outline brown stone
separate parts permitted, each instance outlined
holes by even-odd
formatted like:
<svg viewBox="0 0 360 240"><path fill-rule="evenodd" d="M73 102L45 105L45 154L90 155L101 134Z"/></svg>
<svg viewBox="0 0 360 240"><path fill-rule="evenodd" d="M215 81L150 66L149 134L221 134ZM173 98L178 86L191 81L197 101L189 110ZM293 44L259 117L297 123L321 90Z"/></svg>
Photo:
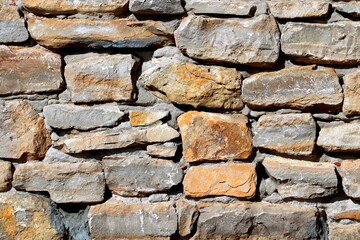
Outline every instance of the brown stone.
<svg viewBox="0 0 360 240"><path fill-rule="evenodd" d="M256 165L252 163L243 163L239 164L235 163L229 163L229 164L197 166L191 167L187 172L183 181L184 191L186 196L195 197L218 196L232 196L241 198L250 199L254 197L256 193L256 187L257 177L255 169Z"/></svg>
<svg viewBox="0 0 360 240"><path fill-rule="evenodd" d="M352 73L348 74L343 77L344 83L344 98L343 111L346 116L360 115L360 71L357 71Z"/></svg>
<svg viewBox="0 0 360 240"><path fill-rule="evenodd" d="M179 199L181 200L176 201L176 209L178 217L178 227L179 235L184 237L190 234L191 233L194 226L199 215L199 213L195 202L193 202L183 199Z"/></svg>
<svg viewBox="0 0 360 240"><path fill-rule="evenodd" d="M356 199L360 199L360 161L358 160L345 160L341 162L340 174L342 178L342 183L345 194L350 197ZM359 217L358 221L360 221L360 214L359 212Z"/></svg>
<svg viewBox="0 0 360 240"><path fill-rule="evenodd" d="M169 111L146 111L134 110L130 110L129 112L129 116L130 122L132 126L145 126L150 125L160 120L169 115Z"/></svg>
<svg viewBox="0 0 360 240"><path fill-rule="evenodd" d="M9 162L0 160L0 192L7 191L11 189L12 173L12 164Z"/></svg>
<svg viewBox="0 0 360 240"><path fill-rule="evenodd" d="M14 43L23 42L28 39L29 35L25 26L25 21L21 18L16 5L12 0L0 0L0 43Z"/></svg>
<svg viewBox="0 0 360 240"><path fill-rule="evenodd" d="M0 158L4 158L22 160L31 160L43 158L46 152L51 145L51 140L50 135L45 126L44 119L40 117L31 105L24 101L15 100L11 101L7 101L4 105L0 104Z"/></svg>
<svg viewBox="0 0 360 240"><path fill-rule="evenodd" d="M220 114L194 111L190 111L177 118L181 133L183 146L183 154L187 162L193 162L205 160L222 160L245 159L251 156L252 152L252 138L251 133L247 125L248 120L244 115L238 114Z"/></svg>

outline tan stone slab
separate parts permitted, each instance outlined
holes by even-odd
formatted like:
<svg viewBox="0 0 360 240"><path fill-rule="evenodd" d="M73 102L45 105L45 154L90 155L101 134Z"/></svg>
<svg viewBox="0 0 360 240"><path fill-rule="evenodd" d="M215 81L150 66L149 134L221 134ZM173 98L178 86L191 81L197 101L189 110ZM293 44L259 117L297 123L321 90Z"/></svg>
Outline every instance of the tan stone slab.
<svg viewBox="0 0 360 240"><path fill-rule="evenodd" d="M25 26L25 22L23 18L21 18L16 5L13 1L3 0L0 3L0 43L17 43L26 41L30 37Z"/></svg>
<svg viewBox="0 0 360 240"><path fill-rule="evenodd" d="M350 224L344 224L332 223L328 225L329 229L329 239L332 240L342 240L346 239L347 240L355 240L360 239L360 223Z"/></svg>
<svg viewBox="0 0 360 240"><path fill-rule="evenodd" d="M344 83L344 97L343 112L344 112L346 116L360 115L360 71L358 71L348 74L343 77Z"/></svg>
<svg viewBox="0 0 360 240"><path fill-rule="evenodd" d="M342 183L345 194L350 197L356 199L360 199L360 161L358 160L345 160L341 162L340 174L342 178ZM360 221L360 213L359 211L357 221Z"/></svg>
<svg viewBox="0 0 360 240"><path fill-rule="evenodd" d="M164 118L169 115L169 111L160 111L162 110L156 111L150 111L134 110L130 110L129 113L129 119L132 126L145 126L150 125Z"/></svg>
<svg viewBox="0 0 360 240"><path fill-rule="evenodd" d="M11 181L12 183L12 164L9 162L0 160L0 192L6 191L10 190L12 186Z"/></svg>

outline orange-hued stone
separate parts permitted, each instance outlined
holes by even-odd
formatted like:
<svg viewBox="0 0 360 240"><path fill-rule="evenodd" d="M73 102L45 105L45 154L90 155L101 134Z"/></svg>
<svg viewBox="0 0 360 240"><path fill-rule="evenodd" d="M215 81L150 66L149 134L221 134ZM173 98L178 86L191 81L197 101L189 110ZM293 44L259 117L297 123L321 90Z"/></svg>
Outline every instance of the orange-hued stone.
<svg viewBox="0 0 360 240"><path fill-rule="evenodd" d="M167 111L148 111L134 110L130 110L129 112L129 116L130 124L133 126L145 126L150 125L160 120L168 115L170 113Z"/></svg>
<svg viewBox="0 0 360 240"><path fill-rule="evenodd" d="M251 133L247 125L248 120L244 115L238 114L220 114L194 111L190 111L177 118L181 133L183 146L183 154L187 162L193 162L205 160L222 160L245 159L251 156L252 152L252 138Z"/></svg>
<svg viewBox="0 0 360 240"><path fill-rule="evenodd" d="M231 163L231 164L196 166L191 167L185 176L183 183L185 195L192 197L221 196L223 195L249 199L254 197L256 193L256 187L257 177L255 169L257 164L251 163L243 163L239 164Z"/></svg>

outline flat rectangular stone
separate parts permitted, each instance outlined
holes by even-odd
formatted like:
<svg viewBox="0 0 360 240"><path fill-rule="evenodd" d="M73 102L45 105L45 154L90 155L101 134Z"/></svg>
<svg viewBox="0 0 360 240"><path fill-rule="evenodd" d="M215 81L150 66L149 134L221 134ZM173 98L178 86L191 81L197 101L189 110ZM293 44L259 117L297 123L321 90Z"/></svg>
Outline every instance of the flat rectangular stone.
<svg viewBox="0 0 360 240"><path fill-rule="evenodd" d="M173 15L186 13L182 6L181 0L163 0L160 2L156 0L130 0L129 5L129 10L134 13L139 14L146 14L167 15Z"/></svg>
<svg viewBox="0 0 360 240"><path fill-rule="evenodd" d="M26 41L30 37L25 26L25 19L21 18L17 8L16 4L11 1L5 0L0 0L0 43L17 43Z"/></svg>
<svg viewBox="0 0 360 240"><path fill-rule="evenodd" d="M155 157L166 158L176 157L174 156L176 155L178 148L178 143L168 142L167 143L161 144L148 145L146 149L148 155Z"/></svg>
<svg viewBox="0 0 360 240"><path fill-rule="evenodd" d="M346 116L360 115L360 70L359 70L352 73L348 74L343 77L344 85L343 84L344 92L344 96L343 111Z"/></svg>
<svg viewBox="0 0 360 240"><path fill-rule="evenodd" d="M342 183L345 194L350 197L354 199L360 199L360 160L345 160L341 162L340 174L342 178ZM360 221L360 217L358 220Z"/></svg>

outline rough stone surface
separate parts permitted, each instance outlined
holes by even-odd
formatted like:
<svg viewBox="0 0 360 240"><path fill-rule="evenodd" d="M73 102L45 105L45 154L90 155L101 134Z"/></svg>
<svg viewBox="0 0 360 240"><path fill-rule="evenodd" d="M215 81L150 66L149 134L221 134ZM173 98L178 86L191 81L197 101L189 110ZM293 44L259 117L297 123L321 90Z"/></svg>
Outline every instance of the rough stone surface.
<svg viewBox="0 0 360 240"><path fill-rule="evenodd" d="M101 164L97 162L92 161L80 163L72 163L66 162L52 163L34 162L36 161L18 165L14 174L13 186L18 190L35 191L45 191L49 192L51 199L58 203L87 203L100 202L104 199L105 185L105 180Z"/></svg>
<svg viewBox="0 0 360 240"><path fill-rule="evenodd" d="M65 70L65 77L67 84L67 89L70 93L71 101L76 103L89 102L120 101L129 101L133 100L133 93L134 89L132 77L132 73L137 67L139 59L129 54L125 55L115 54L117 55L95 54L85 54L81 55L69 56L64 59L67 63Z"/></svg>
<svg viewBox="0 0 360 240"><path fill-rule="evenodd" d="M163 100L181 104L190 105L194 107L222 108L229 109L239 109L243 108L243 103L241 97L241 74L234 68L227 68L215 66L206 66L175 60L163 67L154 67L149 69L142 74L141 78L144 83L146 88L150 89L152 93Z"/></svg>
<svg viewBox="0 0 360 240"><path fill-rule="evenodd" d="M348 123L342 122L335 122L322 125L320 131L317 142L317 145L325 149L325 151L334 152L360 152L360 121L352 121Z"/></svg>
<svg viewBox="0 0 360 240"><path fill-rule="evenodd" d="M336 111L340 110L343 99L342 90L337 76L334 70L329 68L314 69L313 65L304 67L298 67L280 70L280 71L255 74L243 81L242 95L244 102L248 104L250 108L258 110L263 109L271 109L288 108L304 110L311 109Z"/></svg>
<svg viewBox="0 0 360 240"><path fill-rule="evenodd" d="M91 206L88 215L91 234L92 239L96 240L105 239L167 239L177 231L177 215L173 206L172 203L157 203L153 204L131 203L125 203L114 199L112 199L100 205Z"/></svg>
<svg viewBox="0 0 360 240"><path fill-rule="evenodd" d="M316 140L316 124L311 114L306 113L300 114L293 113L295 114L274 114L264 115L260 117L258 122L254 128L254 137L253 141L254 147L288 155L303 156L309 156L313 154Z"/></svg>
<svg viewBox="0 0 360 240"><path fill-rule="evenodd" d="M179 27L175 32L176 46L192 58L216 62L225 62L237 64L244 64L258 66L272 66L278 60L280 48L279 32L276 21L272 17L265 15L261 15L251 19L242 20L238 19L230 19L208 18L197 16L189 16L182 21Z"/></svg>
<svg viewBox="0 0 360 240"><path fill-rule="evenodd" d="M355 240L360 238L360 223L353 224L349 224L343 225L344 224L331 223L333 224L329 224L329 239L332 240L341 240L345 239L350 240Z"/></svg>
<svg viewBox="0 0 360 240"><path fill-rule="evenodd" d="M61 75L61 56L44 49L37 47L25 48L27 47L8 47L0 44L0 96L4 95L26 93L38 93L59 91L64 83Z"/></svg>
<svg viewBox="0 0 360 240"><path fill-rule="evenodd" d="M125 19L107 20L79 19L66 19L46 18L32 17L27 20L28 27L31 37L35 39L39 44L51 48L74 47L105 48L136 48L159 47L171 44L172 42L170 29L159 22L151 21L138 21Z"/></svg>
<svg viewBox="0 0 360 240"><path fill-rule="evenodd" d="M25 21L20 16L17 9L16 5L9 3L12 1L4 0L0 0L0 43L14 43L23 42L28 39L29 35L25 26Z"/></svg>
<svg viewBox="0 0 360 240"><path fill-rule="evenodd" d="M331 163L325 163L313 162L275 157L266 157L262 163L269 176L277 182L277 190L281 197L285 199L287 198L310 199L330 196L337 193L337 186L338 182L335 170L335 165Z"/></svg>
<svg viewBox="0 0 360 240"><path fill-rule="evenodd" d="M360 164L359 160L345 160L341 162L340 174L342 178L342 182L344 191L349 197L356 199L360 199ZM359 217L358 221L360 221L360 214L359 212Z"/></svg>
<svg viewBox="0 0 360 240"><path fill-rule="evenodd" d="M168 160L156 159L148 157L143 157L135 155L131 156L123 155L110 156L103 158L102 163L104 169L107 186L109 187L110 191L119 195L128 196L148 195L157 192L165 191L181 183L183 176L181 168L176 164Z"/></svg>
<svg viewBox="0 0 360 240"><path fill-rule="evenodd" d="M281 48L284 53L290 57L296 60L309 63L332 64L356 64L360 63L360 46L358 43L360 40L360 22L341 21L339 22L327 24L315 23L302 23L288 22L282 30L281 39Z"/></svg>
<svg viewBox="0 0 360 240"><path fill-rule="evenodd" d="M167 143L161 144L148 145L146 149L148 155L155 157L166 157L164 158L174 157L176 154L178 148L176 143L168 142Z"/></svg>
<svg viewBox="0 0 360 240"><path fill-rule="evenodd" d="M51 140L49 132L46 130L44 120L36 112L30 104L24 101L15 100L11 101L7 101L2 105L0 101L0 158L4 158L22 160L32 160L42 158L45 154L51 144Z"/></svg>
<svg viewBox="0 0 360 240"><path fill-rule="evenodd" d="M49 105L44 107L43 112L47 125L59 129L68 129L73 128L83 130L93 129L98 127L113 126L124 116L124 113L120 111L119 107L115 104L109 104L90 106L80 106L69 104L55 104L53 105Z"/></svg>
<svg viewBox="0 0 360 240"><path fill-rule="evenodd" d="M244 115L238 114L220 114L194 111L190 111L178 117L178 122L180 129L182 139L184 159L188 162L193 162L205 160L222 160L245 159L251 156L252 152L252 137L247 125L248 120Z"/></svg>
<svg viewBox="0 0 360 240"><path fill-rule="evenodd" d="M332 3L332 5L335 9L337 11L341 13L344 13L352 17L359 18L360 18L360 2L359 2L355 0L353 1L346 1L336 2Z"/></svg>
<svg viewBox="0 0 360 240"><path fill-rule="evenodd" d="M169 115L169 111L148 111L134 110L130 110L129 113L130 124L133 126L147 126L152 124L160 120Z"/></svg>
<svg viewBox="0 0 360 240"><path fill-rule="evenodd" d="M187 171L183 183L185 196L195 197L218 196L232 196L241 198L250 199L254 197L256 193L257 174L255 170L256 164L250 163L243 163L239 164L235 163L229 163L229 164L197 166L193 166Z"/></svg>
<svg viewBox="0 0 360 240"><path fill-rule="evenodd" d="M344 98L343 111L346 116L360 115L360 70L357 71L349 74L348 74L343 77L344 83Z"/></svg>
<svg viewBox="0 0 360 240"><path fill-rule="evenodd" d="M9 162L0 160L0 192L2 192L10 190L12 185L11 186L12 176L12 164Z"/></svg>
<svg viewBox="0 0 360 240"><path fill-rule="evenodd" d="M11 191L4 193L0 193L0 237L3 239L32 239L55 240L60 240L64 239L64 229L62 225L61 220L54 210L51 206L51 202L46 198L38 195L11 190Z"/></svg>
<svg viewBox="0 0 360 240"><path fill-rule="evenodd" d="M159 3L158 1L154 0L130 0L129 6L129 10L134 13L141 14L158 14L171 15L182 14L185 12L181 4L181 0L164 0Z"/></svg>
<svg viewBox="0 0 360 240"><path fill-rule="evenodd" d="M183 199L181 199L176 202L176 210L178 217L178 227L179 235L184 237L190 234L191 234L193 228L199 215L199 213L195 202L193 202Z"/></svg>

